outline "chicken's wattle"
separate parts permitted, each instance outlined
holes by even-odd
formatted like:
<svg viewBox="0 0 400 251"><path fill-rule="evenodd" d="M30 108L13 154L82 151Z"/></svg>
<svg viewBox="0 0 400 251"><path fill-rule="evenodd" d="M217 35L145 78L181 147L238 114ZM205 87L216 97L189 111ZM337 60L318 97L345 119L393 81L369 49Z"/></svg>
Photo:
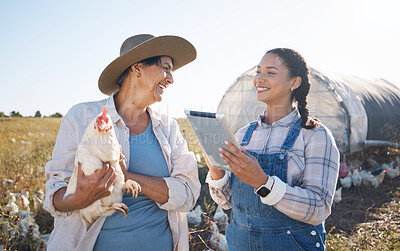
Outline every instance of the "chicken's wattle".
<svg viewBox="0 0 400 251"><path fill-rule="evenodd" d="M99 132L103 132L105 133L110 130L112 129L112 125L110 125L108 124L109 120L107 117L107 110L106 106L103 106L103 111L102 115L97 118L96 121L95 126L94 124L94 129L98 129Z"/></svg>

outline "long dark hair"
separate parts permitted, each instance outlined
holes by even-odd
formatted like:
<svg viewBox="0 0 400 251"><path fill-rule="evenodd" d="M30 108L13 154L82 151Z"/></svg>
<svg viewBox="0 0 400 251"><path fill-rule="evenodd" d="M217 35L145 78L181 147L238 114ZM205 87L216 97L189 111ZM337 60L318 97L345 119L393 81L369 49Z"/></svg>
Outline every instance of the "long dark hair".
<svg viewBox="0 0 400 251"><path fill-rule="evenodd" d="M297 76L301 77L302 82L298 88L293 90L291 94L291 101L295 100L302 120L302 127L308 129L315 128L319 126L316 122L320 120L309 116L309 111L307 107L307 97L309 93L311 85L309 79L309 70L306 62L302 56L298 52L288 48L278 48L267 51L267 53L272 53L278 56L283 60L283 64L289 69L290 78L297 77Z"/></svg>

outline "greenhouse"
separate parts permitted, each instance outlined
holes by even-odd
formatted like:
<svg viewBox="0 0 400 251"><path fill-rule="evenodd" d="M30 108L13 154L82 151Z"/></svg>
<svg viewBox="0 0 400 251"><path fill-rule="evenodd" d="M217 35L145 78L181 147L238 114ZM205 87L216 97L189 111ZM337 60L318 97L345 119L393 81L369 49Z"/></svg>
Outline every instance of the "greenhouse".
<svg viewBox="0 0 400 251"><path fill-rule="evenodd" d="M383 79L371 80L353 76L348 76L324 72L311 68L310 73L311 88L309 98L309 105L310 114L316 117L331 130L339 149L343 153L352 153L360 150L365 146L390 146L399 148L400 136L400 87ZM218 107L218 112L225 113L234 133L248 123L256 119L265 109L266 105L256 100L256 91L253 84L253 80L256 70L256 66L238 77L225 93Z"/></svg>

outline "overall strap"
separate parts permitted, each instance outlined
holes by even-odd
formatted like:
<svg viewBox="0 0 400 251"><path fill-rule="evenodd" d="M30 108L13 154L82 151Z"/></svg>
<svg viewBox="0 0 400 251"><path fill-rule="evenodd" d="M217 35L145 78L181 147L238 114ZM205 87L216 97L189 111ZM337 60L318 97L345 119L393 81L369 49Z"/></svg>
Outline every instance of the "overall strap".
<svg viewBox="0 0 400 251"><path fill-rule="evenodd" d="M250 142L252 135L258 124L257 121L252 121L254 122L251 122L249 127L248 128L243 138L241 144L240 142L240 146L244 146L248 145L249 141Z"/></svg>
<svg viewBox="0 0 400 251"><path fill-rule="evenodd" d="M280 158L282 158L293 146L297 138L302 127L301 126L301 118L298 118L296 122L293 123L292 127L291 127L287 137L281 147L281 153Z"/></svg>

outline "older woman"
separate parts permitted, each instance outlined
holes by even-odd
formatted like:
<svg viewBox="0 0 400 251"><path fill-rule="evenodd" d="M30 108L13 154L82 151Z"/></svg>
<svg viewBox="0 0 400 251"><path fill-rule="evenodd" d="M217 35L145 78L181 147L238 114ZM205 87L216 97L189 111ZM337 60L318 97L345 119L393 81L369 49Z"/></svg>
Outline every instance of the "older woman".
<svg viewBox="0 0 400 251"><path fill-rule="evenodd" d="M290 49L279 48L268 51L263 57L258 65L254 81L254 86L257 92L257 99L267 105L266 111L258 119L238 131L236 137L241 146L241 150L227 141L226 145L232 152L220 148L222 157L232 170L232 174L216 168L207 163L210 170L207 180L212 198L225 209L232 208L233 220L226 231L229 250L323 250L325 246L324 220L329 216L331 208L339 170L339 153L331 132L322 124L308 115L307 98L310 88L307 65L303 57L295 51Z"/></svg>
<svg viewBox="0 0 400 251"><path fill-rule="evenodd" d="M46 192L45 207L55 218L54 228L48 244L48 250L128 250L133 248L137 250L188 250L188 231L185 212L190 211L195 204L200 192L200 184L198 180L197 163L193 154L189 152L185 141L181 135L176 121L166 116L157 114L148 107L152 104L161 101L165 90L174 83L171 72L196 59L196 50L187 40L176 36L164 36L156 37L144 34L130 37L122 44L120 56L107 66L101 75L99 81L99 89L111 97L101 101L82 103L74 106L62 120L52 159L46 166ZM132 198L124 194L123 201L129 208L128 216L124 218L116 213L108 217L102 216L87 230L78 211L108 194L115 180L114 168L104 163L103 168L88 176L78 175L76 192L64 198L68 182L73 170L76 149L86 128L95 115L101 112L105 104L112 119L121 150L127 161L127 167L122 160L120 165L126 168L126 179L132 179L140 184L141 192L138 198Z"/></svg>

